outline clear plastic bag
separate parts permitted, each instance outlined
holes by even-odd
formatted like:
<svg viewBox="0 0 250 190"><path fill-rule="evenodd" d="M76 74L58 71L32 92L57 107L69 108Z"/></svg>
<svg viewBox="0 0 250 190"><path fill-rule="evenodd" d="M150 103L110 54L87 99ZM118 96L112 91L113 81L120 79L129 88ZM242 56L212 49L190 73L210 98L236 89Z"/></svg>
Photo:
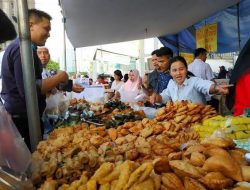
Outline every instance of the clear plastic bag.
<svg viewBox="0 0 250 190"><path fill-rule="evenodd" d="M58 93L51 95L46 99L46 107L45 111L46 115L51 116L52 115L60 116L65 114L68 109L69 104L69 100L71 97L71 93L66 93L58 92Z"/></svg>
<svg viewBox="0 0 250 190"><path fill-rule="evenodd" d="M0 166L6 166L10 168L14 171L23 173L26 172L31 162L31 154L28 148L20 134L14 124L10 116L2 105L0 107Z"/></svg>

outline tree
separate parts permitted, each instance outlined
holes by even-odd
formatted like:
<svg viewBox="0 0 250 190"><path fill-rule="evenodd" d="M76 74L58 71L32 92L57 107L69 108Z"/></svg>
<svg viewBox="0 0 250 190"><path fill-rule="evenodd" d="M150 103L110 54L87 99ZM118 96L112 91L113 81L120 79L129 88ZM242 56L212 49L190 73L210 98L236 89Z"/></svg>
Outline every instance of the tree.
<svg viewBox="0 0 250 190"><path fill-rule="evenodd" d="M50 70L55 70L56 71L60 69L60 67L59 63L56 62L52 60L50 60L47 65L47 69Z"/></svg>

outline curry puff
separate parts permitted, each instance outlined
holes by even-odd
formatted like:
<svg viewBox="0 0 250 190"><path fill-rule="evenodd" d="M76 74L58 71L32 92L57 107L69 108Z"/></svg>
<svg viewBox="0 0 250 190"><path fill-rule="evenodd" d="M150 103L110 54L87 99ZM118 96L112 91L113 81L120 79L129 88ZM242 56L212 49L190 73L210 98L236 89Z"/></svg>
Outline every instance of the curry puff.
<svg viewBox="0 0 250 190"><path fill-rule="evenodd" d="M214 156L212 156L206 160L203 166L203 168L205 171L212 172L220 172L225 176L233 179L237 181L243 181L243 178L240 166L230 157Z"/></svg>
<svg viewBox="0 0 250 190"><path fill-rule="evenodd" d="M222 173L218 172L211 172L209 173L199 180L204 184L205 184L207 188L212 189L216 189L214 190L221 189L231 186L233 184L233 180L232 180L229 178L225 177Z"/></svg>

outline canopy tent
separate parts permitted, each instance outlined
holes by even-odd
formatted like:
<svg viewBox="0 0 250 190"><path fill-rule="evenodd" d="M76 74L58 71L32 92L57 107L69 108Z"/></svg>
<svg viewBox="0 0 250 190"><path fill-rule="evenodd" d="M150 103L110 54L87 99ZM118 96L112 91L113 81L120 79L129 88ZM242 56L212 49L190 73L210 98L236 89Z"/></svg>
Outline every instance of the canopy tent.
<svg viewBox="0 0 250 190"><path fill-rule="evenodd" d="M76 0L72 1L66 0L60 0L60 2L65 20L66 30L68 37L75 48L111 43L141 39L175 33L229 6L236 4L240 0L159 0L151 1L153 0L111 0L107 1L99 0Z"/></svg>
<svg viewBox="0 0 250 190"><path fill-rule="evenodd" d="M196 48L196 36L195 34L196 30L202 27L213 23L217 23L217 53L221 53L234 52L240 51L249 38L250 32L250 0L241 0L239 4L234 5L215 14L179 32L175 34L159 37L160 41L166 46L172 48L174 52L178 53L179 52L185 52L192 53Z"/></svg>

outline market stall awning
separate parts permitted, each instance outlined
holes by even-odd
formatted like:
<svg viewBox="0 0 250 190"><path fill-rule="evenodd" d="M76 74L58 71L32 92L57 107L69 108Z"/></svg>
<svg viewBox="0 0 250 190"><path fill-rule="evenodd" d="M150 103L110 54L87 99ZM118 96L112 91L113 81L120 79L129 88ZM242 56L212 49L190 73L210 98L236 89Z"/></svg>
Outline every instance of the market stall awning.
<svg viewBox="0 0 250 190"><path fill-rule="evenodd" d="M75 0L71 1L67 0L60 0L61 5L66 22L66 31L69 38L74 47L81 47L126 41L141 39L175 33L213 14L222 9L237 3L240 0L159 0L81 0Z"/></svg>
<svg viewBox="0 0 250 190"><path fill-rule="evenodd" d="M169 34L162 36L159 38L163 45L169 47L176 53L180 52L193 53L197 46L196 32L202 28L210 25L217 24L216 37L216 50L209 49L209 42L211 42L211 38L210 34L202 36L208 44L205 48L211 52L221 53L234 52L240 51L245 44L249 38L250 30L250 0L241 0L239 4L231 6L208 17L196 23L189 27L174 34Z"/></svg>

